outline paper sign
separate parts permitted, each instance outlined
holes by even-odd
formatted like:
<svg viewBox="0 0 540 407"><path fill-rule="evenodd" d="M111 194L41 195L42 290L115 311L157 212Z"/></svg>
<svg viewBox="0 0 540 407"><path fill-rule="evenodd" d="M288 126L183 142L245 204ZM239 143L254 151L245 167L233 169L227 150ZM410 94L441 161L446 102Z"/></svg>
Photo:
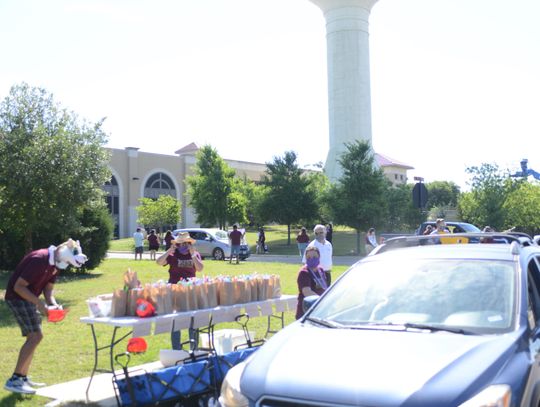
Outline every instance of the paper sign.
<svg viewBox="0 0 540 407"><path fill-rule="evenodd" d="M246 304L245 306L245 310L247 314L251 317L258 317L260 314L258 305L256 304L250 303L252 304Z"/></svg>
<svg viewBox="0 0 540 407"><path fill-rule="evenodd" d="M158 318L156 321L155 325L154 334L158 334L167 333L171 332L174 319L170 318Z"/></svg>
<svg viewBox="0 0 540 407"><path fill-rule="evenodd" d="M193 321L193 328L197 328L206 327L209 325L209 321L210 311L199 311L195 313Z"/></svg>
<svg viewBox="0 0 540 407"><path fill-rule="evenodd" d="M133 337L141 337L146 336L151 334L151 321L143 321L133 326Z"/></svg>
<svg viewBox="0 0 540 407"><path fill-rule="evenodd" d="M177 331L190 328L191 322L191 314L187 313L183 313L183 315L175 317L174 320L174 330Z"/></svg>
<svg viewBox="0 0 540 407"><path fill-rule="evenodd" d="M269 302L261 302L259 303L261 311L261 315L265 316L270 315L272 315L273 311L272 304Z"/></svg>

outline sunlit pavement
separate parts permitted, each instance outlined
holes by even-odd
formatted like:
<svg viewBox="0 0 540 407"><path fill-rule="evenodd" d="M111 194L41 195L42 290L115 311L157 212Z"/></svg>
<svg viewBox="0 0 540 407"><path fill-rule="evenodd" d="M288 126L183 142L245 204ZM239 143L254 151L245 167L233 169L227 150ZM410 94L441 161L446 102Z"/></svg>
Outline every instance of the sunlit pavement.
<svg viewBox="0 0 540 407"><path fill-rule="evenodd" d="M284 255L262 254L252 254L245 262L277 262L295 264L293 263L301 264L301 260L299 255ZM362 257L358 256L333 256L333 263L336 265L343 265L350 266L357 262ZM107 252L107 258L134 259L134 253L122 252ZM143 261L150 261L150 254L147 252L143 254ZM164 252L156 252L156 258L160 256Z"/></svg>

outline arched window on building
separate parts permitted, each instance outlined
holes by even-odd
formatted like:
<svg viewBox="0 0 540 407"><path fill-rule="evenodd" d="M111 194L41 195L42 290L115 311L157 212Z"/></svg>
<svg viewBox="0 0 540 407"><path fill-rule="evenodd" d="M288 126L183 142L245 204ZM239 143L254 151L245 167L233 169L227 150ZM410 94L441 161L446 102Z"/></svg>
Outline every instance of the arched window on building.
<svg viewBox="0 0 540 407"><path fill-rule="evenodd" d="M118 184L116 179L113 175L110 181L106 182L102 188L106 193L106 202L110 213L114 220L114 229L113 234L114 238L119 238L119 194L119 189Z"/></svg>
<svg viewBox="0 0 540 407"><path fill-rule="evenodd" d="M163 173L156 173L151 176L147 181L145 185L144 194L145 198L157 199L160 195L169 195L176 199L177 197L176 191L173 182L170 177ZM170 225L168 226L164 226L164 230L170 229L173 230L177 225Z"/></svg>
<svg viewBox="0 0 540 407"><path fill-rule="evenodd" d="M160 195L169 195L175 198L177 197L176 191L173 182L170 177L163 173L156 173L151 176L147 181L145 185L144 192L144 197L147 198L157 199Z"/></svg>

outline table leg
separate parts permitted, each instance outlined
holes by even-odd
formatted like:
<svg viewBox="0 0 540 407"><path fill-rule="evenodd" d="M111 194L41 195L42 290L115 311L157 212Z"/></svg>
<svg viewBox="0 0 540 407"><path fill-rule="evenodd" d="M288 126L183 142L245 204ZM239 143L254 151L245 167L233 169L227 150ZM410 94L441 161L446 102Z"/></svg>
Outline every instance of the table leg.
<svg viewBox="0 0 540 407"><path fill-rule="evenodd" d="M132 330L116 340L116 335L119 328L114 326L114 328L110 343L106 345L100 347L98 344L94 326L93 324L89 324L91 329L93 339L94 347L94 364L86 391L86 398L87 404L89 401L89 393L91 384L94 376L96 372L101 372L114 374L114 348L118 343L122 341L127 337L132 334ZM109 358L110 370L102 369L98 368L99 356L99 351L109 349Z"/></svg>
<svg viewBox="0 0 540 407"><path fill-rule="evenodd" d="M272 318L277 319L281 322L281 329L285 328L284 327L284 312L281 312L277 314L278 315L274 314L268 315L267 328L267 330L264 337L267 338L269 334L274 334L278 332L278 330L272 330L271 324Z"/></svg>

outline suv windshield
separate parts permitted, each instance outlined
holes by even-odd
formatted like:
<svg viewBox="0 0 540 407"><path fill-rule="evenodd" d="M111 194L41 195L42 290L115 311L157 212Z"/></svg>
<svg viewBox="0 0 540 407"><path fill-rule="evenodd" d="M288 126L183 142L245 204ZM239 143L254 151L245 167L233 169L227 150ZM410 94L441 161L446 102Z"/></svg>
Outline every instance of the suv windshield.
<svg viewBox="0 0 540 407"><path fill-rule="evenodd" d="M515 271L513 263L508 261L448 259L440 260L430 259L388 260L360 263L340 279L309 314L309 317L349 327L420 324L424 326L445 327L462 327L478 333L489 333L505 331L511 329L514 304Z"/></svg>

